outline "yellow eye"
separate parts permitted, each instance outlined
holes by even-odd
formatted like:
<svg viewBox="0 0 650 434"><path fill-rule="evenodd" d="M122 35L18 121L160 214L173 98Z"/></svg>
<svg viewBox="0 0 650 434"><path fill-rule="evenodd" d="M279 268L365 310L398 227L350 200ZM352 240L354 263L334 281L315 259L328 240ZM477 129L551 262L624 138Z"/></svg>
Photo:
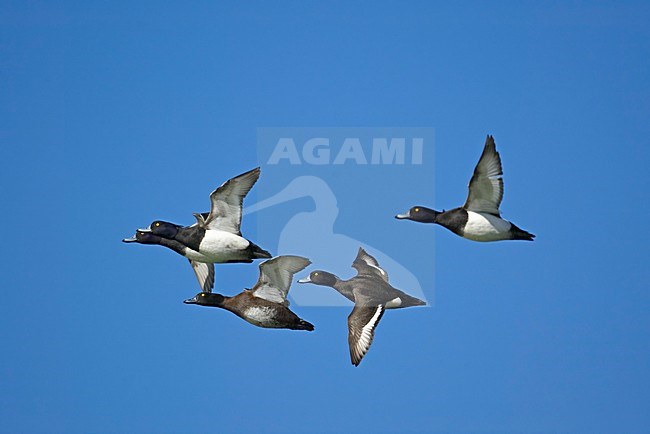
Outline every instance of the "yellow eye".
<svg viewBox="0 0 650 434"><path fill-rule="evenodd" d="M316 276L320 273L316 272L315 271L314 276Z"/></svg>
<svg viewBox="0 0 650 434"><path fill-rule="evenodd" d="M201 293L201 296L204 297L205 297L205 293Z"/></svg>
<svg viewBox="0 0 650 434"><path fill-rule="evenodd" d="M160 223L158 222L156 223L155 224L156 227L160 226Z"/></svg>
<svg viewBox="0 0 650 434"><path fill-rule="evenodd" d="M419 208L415 208L415 212L419 212L420 209Z"/></svg>

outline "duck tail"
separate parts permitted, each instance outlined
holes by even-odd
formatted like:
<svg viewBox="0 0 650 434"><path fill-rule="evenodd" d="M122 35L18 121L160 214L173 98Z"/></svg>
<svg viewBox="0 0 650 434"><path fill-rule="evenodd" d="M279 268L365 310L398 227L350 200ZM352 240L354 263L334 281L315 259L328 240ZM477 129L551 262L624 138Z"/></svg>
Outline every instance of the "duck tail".
<svg viewBox="0 0 650 434"><path fill-rule="evenodd" d="M248 248L252 258L255 259L271 258L272 256L269 252L263 249L257 245L252 242L249 241L250 244Z"/></svg>
<svg viewBox="0 0 650 434"><path fill-rule="evenodd" d="M427 304L426 302L418 298L412 296L408 296L408 297L403 303L403 307L419 306L423 306Z"/></svg>
<svg viewBox="0 0 650 434"><path fill-rule="evenodd" d="M511 223L511 227L510 231L512 235L511 239L516 240L523 240L532 241L535 237L535 235L528 232L519 228L515 225Z"/></svg>
<svg viewBox="0 0 650 434"><path fill-rule="evenodd" d="M304 320L300 319L299 319L297 323L295 323L293 329L296 330L303 330L312 331L314 330L314 326L310 323Z"/></svg>

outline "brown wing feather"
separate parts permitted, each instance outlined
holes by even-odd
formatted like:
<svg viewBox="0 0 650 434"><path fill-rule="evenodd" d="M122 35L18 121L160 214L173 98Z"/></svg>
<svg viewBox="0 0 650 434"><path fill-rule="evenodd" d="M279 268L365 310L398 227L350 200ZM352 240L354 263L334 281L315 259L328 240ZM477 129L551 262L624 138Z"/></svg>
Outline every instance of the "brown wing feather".
<svg viewBox="0 0 650 434"><path fill-rule="evenodd" d="M364 249L360 247L357 256L352 265L352 267L356 269L359 275L365 274L376 275L380 277L387 282L389 280L387 272L382 268L379 265L376 259L372 256L367 253Z"/></svg>
<svg viewBox="0 0 650 434"><path fill-rule="evenodd" d="M370 347L374 338L374 333L375 329L382 317L385 310L383 305L375 306L358 306L356 304L348 318L348 339L351 361L353 365L358 366Z"/></svg>

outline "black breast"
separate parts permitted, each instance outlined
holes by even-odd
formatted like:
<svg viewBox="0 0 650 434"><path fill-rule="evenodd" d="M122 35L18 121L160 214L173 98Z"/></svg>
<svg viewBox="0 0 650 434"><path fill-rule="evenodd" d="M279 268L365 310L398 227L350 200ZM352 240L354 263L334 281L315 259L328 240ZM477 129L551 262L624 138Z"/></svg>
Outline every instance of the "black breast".
<svg viewBox="0 0 650 434"><path fill-rule="evenodd" d="M184 256L185 256L186 250L187 250L187 246L186 246L180 242L174 239L168 239L160 237L160 244Z"/></svg>
<svg viewBox="0 0 650 434"><path fill-rule="evenodd" d="M175 238L178 241L196 251L199 251L200 244L204 237L206 231L202 228L197 226L191 227L185 227L179 230Z"/></svg>
<svg viewBox="0 0 650 434"><path fill-rule="evenodd" d="M466 226L468 219L468 213L464 208L460 207L442 213L438 215L435 222L447 228L453 232L461 236L463 235L465 226Z"/></svg>

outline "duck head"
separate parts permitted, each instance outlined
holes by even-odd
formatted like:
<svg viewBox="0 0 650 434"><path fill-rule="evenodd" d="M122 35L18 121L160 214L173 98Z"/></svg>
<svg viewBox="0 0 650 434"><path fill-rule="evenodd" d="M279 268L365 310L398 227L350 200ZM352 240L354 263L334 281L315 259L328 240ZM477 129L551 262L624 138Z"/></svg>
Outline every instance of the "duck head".
<svg viewBox="0 0 650 434"><path fill-rule="evenodd" d="M333 287L335 283L339 280L338 277L328 272L320 270L317 270L310 273L308 277L298 280L298 283L312 283L317 285Z"/></svg>
<svg viewBox="0 0 650 434"><path fill-rule="evenodd" d="M220 294L211 293L205 292L200 292L193 297L184 301L185 304L195 304L205 306L221 306L225 298L225 297Z"/></svg>
<svg viewBox="0 0 650 434"><path fill-rule="evenodd" d="M435 223L437 216L442 213L426 207L420 206L414 206L408 210L406 214L399 214L394 217L397 219L405 219L425 223Z"/></svg>
<svg viewBox="0 0 650 434"><path fill-rule="evenodd" d="M173 239L176 235L181 227L181 226L168 222L158 220L151 223L148 228L144 229L140 229L137 231L145 233L149 232L160 237L169 239Z"/></svg>
<svg viewBox="0 0 650 434"><path fill-rule="evenodd" d="M142 244L160 244L161 237L152 233L151 231L147 231L137 230L135 234L132 237L121 240L126 243L132 243L134 242Z"/></svg>

